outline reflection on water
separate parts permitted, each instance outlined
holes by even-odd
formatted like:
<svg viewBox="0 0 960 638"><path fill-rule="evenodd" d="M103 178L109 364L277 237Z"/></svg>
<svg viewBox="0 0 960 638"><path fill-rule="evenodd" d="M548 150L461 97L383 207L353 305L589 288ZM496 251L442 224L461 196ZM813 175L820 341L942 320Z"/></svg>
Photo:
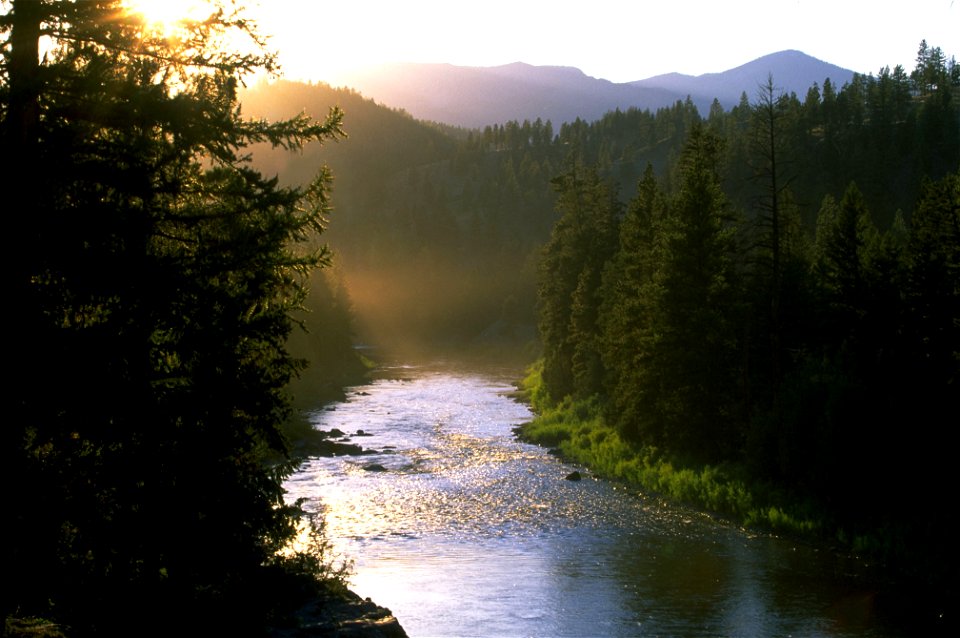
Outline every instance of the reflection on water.
<svg viewBox="0 0 960 638"><path fill-rule="evenodd" d="M504 395L511 390L508 378L488 373L476 375L433 369L407 369L399 378L378 380L353 392L346 402L312 415L317 428L365 434L351 441L378 453L366 456L311 459L286 484L291 498L305 497L308 508L325 512L328 534L339 552L355 561L352 589L391 609L411 636L884 636L907 635L878 616L874 592L860 584L859 566L808 548L736 529L598 480L565 481L570 470L542 449L516 442L511 428L531 418L527 408Z"/></svg>

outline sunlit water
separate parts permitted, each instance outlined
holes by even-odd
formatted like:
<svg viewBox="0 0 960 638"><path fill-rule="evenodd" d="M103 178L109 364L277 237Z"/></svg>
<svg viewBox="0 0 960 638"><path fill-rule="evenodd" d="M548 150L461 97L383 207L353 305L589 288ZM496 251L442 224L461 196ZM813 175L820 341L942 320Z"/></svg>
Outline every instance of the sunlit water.
<svg viewBox="0 0 960 638"><path fill-rule="evenodd" d="M291 498L305 497L307 510L324 511L328 535L338 553L355 561L351 585L357 593L391 609L411 637L472 636L912 636L924 620L900 609L889 611L883 592L870 585L861 564L801 545L745 531L590 477L576 483L564 479L575 467L563 464L542 448L517 442L511 428L531 418L528 408L508 397L511 377L494 372L464 373L448 367L394 369L391 376L352 390L347 401L311 415L317 428L369 435L351 437L352 442L378 451L375 455L311 459L286 484Z"/></svg>

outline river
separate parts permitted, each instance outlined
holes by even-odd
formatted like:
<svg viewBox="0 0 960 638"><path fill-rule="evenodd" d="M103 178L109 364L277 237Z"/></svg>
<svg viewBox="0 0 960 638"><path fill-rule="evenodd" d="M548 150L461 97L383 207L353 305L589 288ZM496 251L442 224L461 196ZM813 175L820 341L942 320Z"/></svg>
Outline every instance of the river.
<svg viewBox="0 0 960 638"><path fill-rule="evenodd" d="M354 561L351 589L393 611L411 637L469 636L914 636L930 617L877 583L877 573L857 560L737 527L590 476L584 469L562 463L544 449L517 441L511 429L532 417L526 406L508 397L516 370L479 370L441 365L390 367L377 380L351 390L346 401L314 410L310 418L318 429L348 432L352 442L378 452L372 455L309 459L285 484L291 498L306 498L306 509L324 512L327 534L338 554ZM576 468L585 474L583 481L564 480Z"/></svg>

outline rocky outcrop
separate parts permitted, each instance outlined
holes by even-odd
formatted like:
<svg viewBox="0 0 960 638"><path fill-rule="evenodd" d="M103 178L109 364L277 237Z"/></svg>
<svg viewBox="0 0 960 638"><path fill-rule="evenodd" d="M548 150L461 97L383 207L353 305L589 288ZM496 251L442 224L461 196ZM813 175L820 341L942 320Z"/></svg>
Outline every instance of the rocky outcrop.
<svg viewBox="0 0 960 638"><path fill-rule="evenodd" d="M377 454L376 450L365 449L359 445L350 442L347 434L335 428L329 431L313 430L299 433L297 438L292 442L292 455L296 458L304 458L312 456L321 457L346 456L359 456ZM355 436L372 436L360 429Z"/></svg>
<svg viewBox="0 0 960 638"><path fill-rule="evenodd" d="M269 638L409 638L390 610L380 606L350 591L326 594L304 605L291 617L284 621L284 626L269 628L266 633ZM64 638L68 635L55 623L43 619L7 617L0 627L0 636L15 638Z"/></svg>
<svg viewBox="0 0 960 638"><path fill-rule="evenodd" d="M352 592L348 591L335 596L314 601L302 607L296 614L296 626L271 632L271 638L409 638L390 610L376 604L368 598L364 599Z"/></svg>

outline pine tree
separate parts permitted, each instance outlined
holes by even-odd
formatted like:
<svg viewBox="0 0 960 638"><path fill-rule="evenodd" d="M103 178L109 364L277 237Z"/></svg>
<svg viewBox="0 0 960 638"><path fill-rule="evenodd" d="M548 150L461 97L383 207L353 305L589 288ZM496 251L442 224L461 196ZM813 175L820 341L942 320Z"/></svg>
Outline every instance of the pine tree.
<svg viewBox="0 0 960 638"><path fill-rule="evenodd" d="M653 433L668 449L703 460L714 460L726 457L741 446L735 424L739 415L736 366L738 289L735 267L734 220L720 185L717 167L720 155L720 141L695 124L680 159L680 185L664 222L663 252L653 286L649 287L650 329L655 338L652 343L648 369L641 388L645 404L640 429Z"/></svg>
<svg viewBox="0 0 960 638"><path fill-rule="evenodd" d="M757 202L758 283L766 298L767 330L769 337L769 371L775 395L783 373L782 350L783 335L782 302L784 267L788 232L787 195L792 176L787 170L789 162L784 151L785 140L786 98L778 94L771 74L759 91L757 102L753 107L754 159L755 176L760 182L760 196Z"/></svg>
<svg viewBox="0 0 960 638"><path fill-rule="evenodd" d="M606 395L609 399L609 417L630 438L638 438L651 444L659 443L655 433L640 431L645 402L643 378L649 371L651 349L655 339L651 325L651 300L656 298L656 275L663 252L661 244L663 237L662 221L666 204L664 194L660 191L652 166L648 165L638 185L637 195L631 203L620 226L619 247L615 257L608 262L603 275L603 300L601 311L603 326L602 358L606 374Z"/></svg>
<svg viewBox="0 0 960 638"><path fill-rule="evenodd" d="M243 148L258 141L289 148L339 135L339 111L318 124L301 117L274 123L244 120L237 102L237 86L251 71L276 69L251 24L228 3L212 2L208 19L184 23L174 36L154 32L120 2L45 2L13 0L0 22L4 42L1 83L4 194L17 205L8 207L11 338L19 344L8 362L17 372L2 441L5 484L21 484L6 506L8 539L1 557L4 577L18 585L1 612L48 616L72 626L77 634L116 633L131 617L170 628L195 615L198 624L234 622L252 632L264 617L270 577L286 569L278 553L297 533L297 510L284 502L281 482L291 468L279 426L290 410L284 387L299 367L286 351L291 312L303 304L306 273L326 261L326 251L306 249L306 241L323 230L329 177L325 172L306 190L282 188L247 166ZM250 53L218 48L227 33L249 37Z"/></svg>
<svg viewBox="0 0 960 638"><path fill-rule="evenodd" d="M553 181L558 193L557 208L561 215L541 256L538 294L540 309L540 332L544 350L544 381L552 396L558 400L570 394L588 395L599 390L602 374L599 367L599 287L604 264L614 251L619 207L609 186L601 180L596 170L576 167Z"/></svg>
<svg viewBox="0 0 960 638"><path fill-rule="evenodd" d="M838 319L850 325L862 314L867 285L866 262L866 247L875 240L876 230L866 206L862 193L856 185L851 182L838 206L832 202L832 198L828 198L821 210L817 228L818 268L832 304L839 314Z"/></svg>

